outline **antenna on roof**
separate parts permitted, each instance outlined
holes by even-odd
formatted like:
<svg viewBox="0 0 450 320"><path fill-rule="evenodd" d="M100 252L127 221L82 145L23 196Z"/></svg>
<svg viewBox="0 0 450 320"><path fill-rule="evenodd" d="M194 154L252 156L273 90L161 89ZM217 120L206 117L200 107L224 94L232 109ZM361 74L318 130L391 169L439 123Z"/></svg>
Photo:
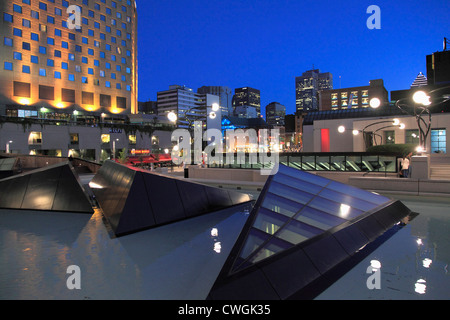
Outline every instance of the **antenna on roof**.
<svg viewBox="0 0 450 320"><path fill-rule="evenodd" d="M450 41L445 37L444 36L443 47L443 51L447 51L447 45L449 45L450 43Z"/></svg>

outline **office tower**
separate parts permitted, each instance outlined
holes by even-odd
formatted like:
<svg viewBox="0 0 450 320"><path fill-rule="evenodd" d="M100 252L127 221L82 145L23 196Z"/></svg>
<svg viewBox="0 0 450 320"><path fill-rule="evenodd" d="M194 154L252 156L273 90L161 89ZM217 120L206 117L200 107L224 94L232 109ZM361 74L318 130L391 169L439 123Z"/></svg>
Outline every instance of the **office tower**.
<svg viewBox="0 0 450 320"><path fill-rule="evenodd" d="M134 114L138 112L137 93L137 12L135 1L129 0L117 0L41 1L33 0L13 1L1 0L0 5L1 22L0 65L0 113L11 113L13 109L31 109L50 108L52 112L63 114L76 111L87 116L94 113L117 114Z"/></svg>
<svg viewBox="0 0 450 320"><path fill-rule="evenodd" d="M258 118L261 114L261 113L260 90L248 87L245 87L241 88L237 88L235 89L235 93L233 97L233 107L236 111L236 107L243 106L255 107L257 114Z"/></svg>
<svg viewBox="0 0 450 320"><path fill-rule="evenodd" d="M221 108L222 114L222 116L225 116L232 115L233 111L232 104L232 92L230 88L225 86L203 86L197 90L197 93L204 94L210 94L214 95L219 96L219 104Z"/></svg>
<svg viewBox="0 0 450 320"><path fill-rule="evenodd" d="M333 87L333 78L331 73L320 73L320 70L316 69L304 72L301 77L296 77L295 84L296 82L296 109L298 113L313 111L319 110L319 100L318 96L320 91L334 88Z"/></svg>
<svg viewBox="0 0 450 320"><path fill-rule="evenodd" d="M347 88L324 90L320 92L319 110L332 110L358 108L368 108L370 104L370 100L373 98L379 98L383 106L389 104L389 96L388 92L384 86L384 82L381 78L376 80L371 80L369 86L363 86Z"/></svg>
<svg viewBox="0 0 450 320"><path fill-rule="evenodd" d="M286 107L277 102L272 102L266 106L266 121L269 125L278 126L285 126Z"/></svg>
<svg viewBox="0 0 450 320"><path fill-rule="evenodd" d="M427 73L428 84L431 85L450 84L450 51L443 51L441 52L436 52L430 55L426 55Z"/></svg>
<svg viewBox="0 0 450 320"><path fill-rule="evenodd" d="M169 90L157 92L157 109L160 116L174 112L177 116L177 126L181 128L192 128L195 121L212 122L209 120L217 120L220 124L221 114L221 110L215 111L214 114L214 118L210 117L211 113L211 106L216 103L219 104L219 97L211 94L200 94L185 86L173 85L169 86Z"/></svg>
<svg viewBox="0 0 450 320"><path fill-rule="evenodd" d="M424 76L422 72L420 72L412 84L411 87L412 88L418 87L427 86L428 84L427 78Z"/></svg>

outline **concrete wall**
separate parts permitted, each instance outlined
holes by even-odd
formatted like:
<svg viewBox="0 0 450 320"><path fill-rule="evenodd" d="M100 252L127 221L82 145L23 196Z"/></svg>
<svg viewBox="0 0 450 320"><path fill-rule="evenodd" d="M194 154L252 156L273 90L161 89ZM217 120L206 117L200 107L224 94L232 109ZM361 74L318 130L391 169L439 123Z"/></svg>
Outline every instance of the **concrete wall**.
<svg viewBox="0 0 450 320"><path fill-rule="evenodd" d="M313 125L307 125L303 127L304 132L303 139L304 147L303 152L321 152L321 129L330 129L330 152L366 152L365 145L362 132L354 137L352 130L372 132L379 130L377 133L383 136L383 145L384 143L384 131L395 131L395 143L400 144L404 144L406 139L406 130L418 130L416 119L413 116L404 116L369 118L342 119L322 120L315 121ZM446 142L447 154L432 154L431 159L432 163L450 163L450 113L432 114L432 129L440 129L442 128L447 130L447 140ZM405 129L403 130L397 127L382 128L389 126L394 119L399 119L401 123L405 124ZM338 133L339 126L344 126L347 130L343 133ZM427 140L427 148L429 149L431 145L431 132ZM382 121L388 121L385 123L373 124Z"/></svg>

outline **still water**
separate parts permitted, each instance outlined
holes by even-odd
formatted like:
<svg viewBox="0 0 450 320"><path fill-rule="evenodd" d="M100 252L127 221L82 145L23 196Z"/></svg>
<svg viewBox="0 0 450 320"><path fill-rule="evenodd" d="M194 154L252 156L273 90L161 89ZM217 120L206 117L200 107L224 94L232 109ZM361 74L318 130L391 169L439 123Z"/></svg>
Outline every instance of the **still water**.
<svg viewBox="0 0 450 320"><path fill-rule="evenodd" d="M0 299L197 299L205 299L232 247L248 217L248 208L236 207L212 214L184 221L120 238L113 238L99 212L89 215L0 210ZM450 200L442 198L431 198L399 196L398 198L419 215L316 298L320 299L450 299L450 280L448 270L450 258ZM67 268L73 264L80 268L80 290L69 290L67 286ZM368 267L375 263L379 269L379 289L367 288Z"/></svg>

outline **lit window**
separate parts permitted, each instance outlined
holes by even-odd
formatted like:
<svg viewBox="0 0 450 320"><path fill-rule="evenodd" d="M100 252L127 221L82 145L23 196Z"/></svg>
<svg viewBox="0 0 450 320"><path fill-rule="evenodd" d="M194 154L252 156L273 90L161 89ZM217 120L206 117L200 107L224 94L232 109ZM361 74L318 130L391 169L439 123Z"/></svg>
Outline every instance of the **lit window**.
<svg viewBox="0 0 450 320"><path fill-rule="evenodd" d="M110 143L110 134L103 134L102 133L101 138L102 143L107 144L105 143Z"/></svg>

